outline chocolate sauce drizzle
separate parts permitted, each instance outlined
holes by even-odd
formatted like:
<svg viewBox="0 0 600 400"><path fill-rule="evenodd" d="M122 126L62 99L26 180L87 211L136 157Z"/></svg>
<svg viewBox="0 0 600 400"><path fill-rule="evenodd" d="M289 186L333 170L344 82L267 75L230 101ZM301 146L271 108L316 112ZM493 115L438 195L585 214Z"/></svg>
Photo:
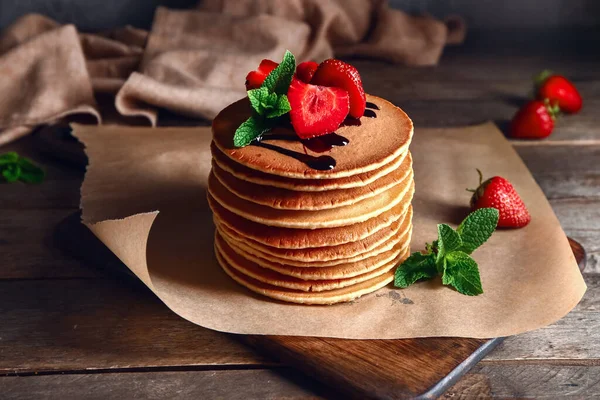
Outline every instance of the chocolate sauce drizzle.
<svg viewBox="0 0 600 400"><path fill-rule="evenodd" d="M324 155L316 157L281 147L262 141L269 138L262 138L264 139L252 141L251 145L252 145L272 150L291 157L305 164L312 169L324 171L325 170L332 170L336 165L336 161L333 157Z"/></svg>
<svg viewBox="0 0 600 400"><path fill-rule="evenodd" d="M380 110L380 107L374 103L370 102L366 102L366 107L367 109Z"/></svg>
<svg viewBox="0 0 600 400"><path fill-rule="evenodd" d="M329 151L334 147L347 146L350 140L334 132L329 134L309 139L300 139L297 135L293 135L282 133L271 133L263 135L254 140L251 145L268 149L293 158L305 164L310 168L323 171L335 169L336 161L333 157L325 155L317 156L313 156L306 153L307 148L313 152L318 153L323 153ZM304 145L305 153L296 152L270 143L264 143L268 140L299 141ZM363 116L370 118L376 118L377 116L373 110L380 110L379 106L371 102L367 102L365 111ZM349 117L340 126L361 126L361 120Z"/></svg>

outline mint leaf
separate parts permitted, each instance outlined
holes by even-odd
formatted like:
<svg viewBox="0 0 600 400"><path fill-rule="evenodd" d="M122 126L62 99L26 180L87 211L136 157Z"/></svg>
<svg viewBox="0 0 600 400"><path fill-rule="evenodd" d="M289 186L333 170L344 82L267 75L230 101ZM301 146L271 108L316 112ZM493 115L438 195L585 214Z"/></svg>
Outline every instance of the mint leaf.
<svg viewBox="0 0 600 400"><path fill-rule="evenodd" d="M446 255L446 264L442 278L442 284L454 287L460 293L465 295L474 296L483 293L481 281L477 263L467 254L461 251L456 251Z"/></svg>
<svg viewBox="0 0 600 400"><path fill-rule="evenodd" d="M266 78L261 86L267 88L269 92L273 92L279 95L287 94L290 85L296 68L296 62L292 53L286 50L282 61Z"/></svg>
<svg viewBox="0 0 600 400"><path fill-rule="evenodd" d="M462 241L460 235L452 228L446 224L438 224L438 235L437 246L438 250L437 254L436 263L438 266L438 270L442 271L441 264L446 254L459 249L462 245Z"/></svg>
<svg viewBox="0 0 600 400"><path fill-rule="evenodd" d="M19 155L15 152L8 152L1 155L0 156L0 166L3 165L15 163L19 160Z"/></svg>
<svg viewBox="0 0 600 400"><path fill-rule="evenodd" d="M35 164L30 159L23 157L19 157L17 164L21 169L21 173L19 178L22 182L29 183L41 183L45 176L45 171Z"/></svg>
<svg viewBox="0 0 600 400"><path fill-rule="evenodd" d="M291 106L288 99L286 95L279 95L273 107L269 110L266 115L267 118L275 118L285 114L291 111Z"/></svg>
<svg viewBox="0 0 600 400"><path fill-rule="evenodd" d="M252 107L257 114L262 116L265 112L265 110L269 105L269 96L270 94L268 89L264 87L259 87L261 88L253 89L247 92ZM275 102L277 96L275 93Z"/></svg>
<svg viewBox="0 0 600 400"><path fill-rule="evenodd" d="M457 231L461 237L462 243L460 250L468 254L470 254L488 240L496 228L499 217L499 213L497 209L493 208L483 208L474 211L466 217L457 229Z"/></svg>
<svg viewBox="0 0 600 400"><path fill-rule="evenodd" d="M394 286L402 288L405 288L414 283L420 279L428 279L436 276L437 272L434 254L423 254L419 252L415 252L399 266L397 268L395 272L394 282Z"/></svg>
<svg viewBox="0 0 600 400"><path fill-rule="evenodd" d="M258 119L254 116L251 116L237 128L234 135L233 142L235 147L243 147L248 145L255 139L261 135L270 128L263 120Z"/></svg>
<svg viewBox="0 0 600 400"><path fill-rule="evenodd" d="M21 174L21 168L18 164L14 163L12 164L8 164L2 167L2 175L5 180L9 183L16 182L19 178Z"/></svg>

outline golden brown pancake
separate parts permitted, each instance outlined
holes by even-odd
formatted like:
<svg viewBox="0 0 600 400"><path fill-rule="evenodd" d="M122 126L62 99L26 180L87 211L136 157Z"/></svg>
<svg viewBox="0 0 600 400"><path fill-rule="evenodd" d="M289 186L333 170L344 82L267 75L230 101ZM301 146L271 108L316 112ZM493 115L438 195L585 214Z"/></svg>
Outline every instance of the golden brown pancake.
<svg viewBox="0 0 600 400"><path fill-rule="evenodd" d="M216 253L217 259L223 270L233 279L241 285L256 293L272 298L283 301L302 304L318 304L325 305L343 302L351 301L361 296L372 292L385 286L393 280L394 276L394 271L392 270L363 282L342 288L319 292L306 292L297 290L282 288L264 283L250 277L236 270L229 265L217 251Z"/></svg>
<svg viewBox="0 0 600 400"><path fill-rule="evenodd" d="M248 245L244 242L238 241L219 232L223 238L229 245L235 249L240 249L245 252L272 262L296 267L311 268L315 268L328 267L360 261L380 254L390 250L398 246L402 246L410 243L412 231L412 224L407 231L391 237L388 241L368 251L363 252L347 258L341 258L325 261L310 261L306 262L298 260L280 258L270 254L261 251Z"/></svg>
<svg viewBox="0 0 600 400"><path fill-rule="evenodd" d="M303 179L289 178L270 174L254 170L236 162L228 157L215 146L214 141L211 145L211 150L213 157L213 162L217 164L220 168L230 173L240 179L248 182L290 190L303 191L308 191L306 192L355 188L367 185L398 168L401 165L408 153L404 152L398 157L379 168L374 170L346 177L334 179Z"/></svg>
<svg viewBox="0 0 600 400"><path fill-rule="evenodd" d="M344 277L335 279L305 280L281 274L272 270L263 268L257 264L247 259L235 252L219 246L219 241L216 239L216 251L230 267L243 274L261 282L278 287L285 288L307 292L319 292L341 288L356 284L376 277L392 270L396 268L399 262L403 261L407 255L407 250L399 257L368 272L350 277Z"/></svg>
<svg viewBox="0 0 600 400"><path fill-rule="evenodd" d="M287 155L267 148L251 145L241 148L235 148L232 143L235 131L251 114L251 108L248 99L243 99L227 107L218 114L212 123L213 138L216 145L225 155L243 165L253 169L275 175L293 178L324 178L328 179L346 177L375 170L389 163L407 151L413 132L413 123L404 111L385 100L368 94L367 101L374 103L381 109L376 112L376 118L360 118L360 126L342 126L335 132L349 139L349 145L334 148L326 154L336 159L336 166L333 170L322 171L310 168L305 163ZM296 137L291 129L277 128L270 133L264 136L264 141L289 151L314 156L321 156L322 154L306 149L302 142L295 140L268 140L268 135L286 135L292 138Z"/></svg>
<svg viewBox="0 0 600 400"><path fill-rule="evenodd" d="M216 223L217 229L225 238L231 241L241 242L263 253L271 255L275 257L287 260L295 260L304 262L319 261L328 261L352 257L373 250L388 241L394 236L402 235L407 232L411 225L412 211L409 207L407 214L400 219L389 226L366 238L360 241L351 242L336 246L314 247L302 249L285 249L266 246L250 239L244 237L227 227Z"/></svg>
<svg viewBox="0 0 600 400"><path fill-rule="evenodd" d="M266 225L290 228L306 228L310 229L327 228L356 224L377 216L392 208L402 202L411 203L414 190L413 172L411 172L403 181L384 192L351 205L331 209L321 210L317 212L304 210L280 210L257 204L240 198L225 188L211 172L208 182L208 192L223 207L234 213L252 221Z"/></svg>
<svg viewBox="0 0 600 400"><path fill-rule="evenodd" d="M281 248L294 249L313 247L333 246L363 239L390 225L404 215L411 203L401 203L380 215L363 222L347 226L318 229L294 229L268 226L251 221L229 211L217 203L212 196L208 195L209 204L218 223L226 226L243 236L268 246Z"/></svg>
<svg viewBox="0 0 600 400"><path fill-rule="evenodd" d="M291 266L270 261L245 252L238 247L231 247L218 233L216 236L216 246L223 252L230 252L234 251L242 257L254 263L263 268L270 269L284 275L290 276L305 280L316 280L348 278L369 272L393 261L398 259L410 251L409 243L401 243L390 250L357 262L344 263L329 267L311 268Z"/></svg>
<svg viewBox="0 0 600 400"><path fill-rule="evenodd" d="M396 235L402 233L399 232L401 221L396 221L390 227L382 229L375 234L366 238L359 242L351 242L337 246L317 247L301 249L283 249L266 246L239 236L235 232L224 226L216 225L217 229L229 242L240 242L262 253L284 260L292 260L304 262L319 261L328 261L349 258L368 251L378 247Z"/></svg>
<svg viewBox="0 0 600 400"><path fill-rule="evenodd" d="M295 191L251 183L242 180L225 171L214 163L212 171L221 184L231 192L243 199L277 209L300 210L319 210L344 206L353 204L361 200L375 196L389 189L404 180L412 172L412 159L409 154L400 167L369 184L358 188L332 190L328 191L310 192Z"/></svg>

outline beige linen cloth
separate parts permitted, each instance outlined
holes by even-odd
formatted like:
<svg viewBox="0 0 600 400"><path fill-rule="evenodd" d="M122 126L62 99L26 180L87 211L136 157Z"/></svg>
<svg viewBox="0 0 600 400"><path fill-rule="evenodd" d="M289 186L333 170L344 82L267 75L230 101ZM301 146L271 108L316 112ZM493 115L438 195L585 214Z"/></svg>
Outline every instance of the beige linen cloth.
<svg viewBox="0 0 600 400"><path fill-rule="evenodd" d="M103 120L123 122L123 117L142 117L154 126L158 123L158 109L165 109L189 117L212 119L221 108L245 95L243 77L264 58L279 60L287 48L300 60L320 60L334 56L362 56L411 65L431 65L437 63L445 44L462 42L466 29L460 18L451 18L444 23L427 16L414 17L390 8L381 0L205 0L194 10L172 10L158 7L150 33L130 26L106 33L92 34L81 33L72 25L61 25L45 17L33 14L22 17L0 35L0 146L27 134L40 124L52 123L67 116L84 115L99 123Z"/></svg>

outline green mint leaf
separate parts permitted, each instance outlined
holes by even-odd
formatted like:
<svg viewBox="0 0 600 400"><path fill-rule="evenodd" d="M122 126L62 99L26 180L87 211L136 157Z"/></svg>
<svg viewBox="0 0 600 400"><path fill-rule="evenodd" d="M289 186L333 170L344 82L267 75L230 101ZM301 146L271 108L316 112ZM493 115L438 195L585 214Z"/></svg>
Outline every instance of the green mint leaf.
<svg viewBox="0 0 600 400"><path fill-rule="evenodd" d="M445 257L446 263L442 279L442 284L454 287L460 293L465 295L474 296L484 293L483 292L479 271L477 263L466 253L459 251L454 251Z"/></svg>
<svg viewBox="0 0 600 400"><path fill-rule="evenodd" d="M19 155L15 152L8 152L1 155L0 156L0 166L15 163L19 160Z"/></svg>
<svg viewBox="0 0 600 400"><path fill-rule="evenodd" d="M269 92L276 93L279 95L287 94L290 85L296 68L296 62L292 53L286 50L282 61L266 78L261 86L267 88Z"/></svg>
<svg viewBox="0 0 600 400"><path fill-rule="evenodd" d="M275 118L283 115L291 111L291 106L287 97L285 94L278 96L274 105L272 109L268 110L266 114L266 118Z"/></svg>
<svg viewBox="0 0 600 400"><path fill-rule="evenodd" d="M470 254L488 240L496 228L499 217L499 213L497 209L493 208L483 208L474 211L466 217L457 229L457 231L461 237L462 243L460 250L468 254Z"/></svg>
<svg viewBox="0 0 600 400"><path fill-rule="evenodd" d="M270 94L268 89L264 87L260 87L262 88L253 89L247 92L251 105L255 112L259 115L264 115L267 108L272 108L269 105L269 98Z"/></svg>
<svg viewBox="0 0 600 400"><path fill-rule="evenodd" d="M21 168L18 164L14 163L12 164L8 164L3 166L2 171L2 175L6 182L10 183L15 182L18 180L21 174Z"/></svg>
<svg viewBox="0 0 600 400"><path fill-rule="evenodd" d="M452 228L446 224L438 224L437 256L436 263L438 264L438 268L441 272L440 265L447 254L460 248L462 244L461 236Z"/></svg>
<svg viewBox="0 0 600 400"><path fill-rule="evenodd" d="M36 165L33 161L29 159L24 157L20 157L17 163L21 170L19 180L26 183L41 183L45 177L45 173L43 169Z"/></svg>
<svg viewBox="0 0 600 400"><path fill-rule="evenodd" d="M397 268L395 272L394 282L394 286L402 288L406 288L418 280L431 278L437 275L437 272L435 260L435 255L431 254L423 254L419 252L415 252L399 266Z"/></svg>
<svg viewBox="0 0 600 400"><path fill-rule="evenodd" d="M238 127L234 135L233 141L235 147L243 147L248 145L255 139L261 135L271 127L264 121L253 116L250 117Z"/></svg>

